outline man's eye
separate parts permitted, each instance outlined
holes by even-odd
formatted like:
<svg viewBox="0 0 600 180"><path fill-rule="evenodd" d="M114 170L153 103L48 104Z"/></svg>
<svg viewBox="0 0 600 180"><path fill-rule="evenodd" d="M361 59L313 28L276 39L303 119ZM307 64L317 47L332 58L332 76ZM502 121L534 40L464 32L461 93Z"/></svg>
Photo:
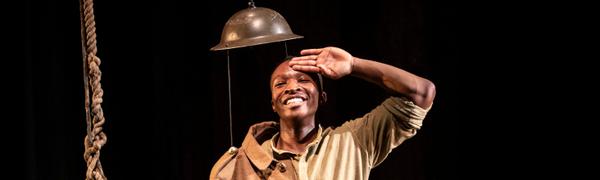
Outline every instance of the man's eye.
<svg viewBox="0 0 600 180"><path fill-rule="evenodd" d="M285 84L286 83L280 82L279 83L275 83L275 87L279 87Z"/></svg>

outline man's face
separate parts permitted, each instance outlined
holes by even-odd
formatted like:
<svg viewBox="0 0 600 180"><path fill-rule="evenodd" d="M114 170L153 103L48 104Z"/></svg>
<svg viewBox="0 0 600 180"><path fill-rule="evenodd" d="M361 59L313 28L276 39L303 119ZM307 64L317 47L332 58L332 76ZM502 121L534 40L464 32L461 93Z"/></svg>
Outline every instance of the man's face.
<svg viewBox="0 0 600 180"><path fill-rule="evenodd" d="M272 106L273 110L277 112L282 119L300 119L312 116L314 116L318 107L319 97L319 93L314 79L304 72L296 71L290 68L288 64L288 60L277 67L271 76L271 82Z"/></svg>

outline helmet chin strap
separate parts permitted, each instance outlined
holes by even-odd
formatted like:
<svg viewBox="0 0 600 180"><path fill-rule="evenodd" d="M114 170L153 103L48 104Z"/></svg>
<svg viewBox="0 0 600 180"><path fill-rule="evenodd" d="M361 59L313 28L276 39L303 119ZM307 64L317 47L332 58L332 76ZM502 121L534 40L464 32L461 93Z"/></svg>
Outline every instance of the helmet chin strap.
<svg viewBox="0 0 600 180"><path fill-rule="evenodd" d="M317 74L319 81L319 86L320 84L319 88L322 94L324 91L323 82L323 78L321 74L319 73L317 73Z"/></svg>
<svg viewBox="0 0 600 180"><path fill-rule="evenodd" d="M229 50L226 50L227 58L227 66L228 92L228 96L229 120L229 125L230 143L231 147L233 147L233 143L232 126L232 120L231 95L231 84L230 65L230 61Z"/></svg>
<svg viewBox="0 0 600 180"><path fill-rule="evenodd" d="M288 53L287 43L285 41L284 43L285 53L285 57L288 57L289 56Z"/></svg>

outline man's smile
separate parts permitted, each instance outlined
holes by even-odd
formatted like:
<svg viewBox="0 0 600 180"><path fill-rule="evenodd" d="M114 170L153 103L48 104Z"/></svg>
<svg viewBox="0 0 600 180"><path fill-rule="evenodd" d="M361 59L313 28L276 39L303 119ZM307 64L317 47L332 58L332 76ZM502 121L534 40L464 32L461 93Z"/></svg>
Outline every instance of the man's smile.
<svg viewBox="0 0 600 180"><path fill-rule="evenodd" d="M300 95L292 95L294 96L290 96L283 98L284 99L280 102L285 106L290 107L300 106L299 105L305 104L308 98L304 96Z"/></svg>

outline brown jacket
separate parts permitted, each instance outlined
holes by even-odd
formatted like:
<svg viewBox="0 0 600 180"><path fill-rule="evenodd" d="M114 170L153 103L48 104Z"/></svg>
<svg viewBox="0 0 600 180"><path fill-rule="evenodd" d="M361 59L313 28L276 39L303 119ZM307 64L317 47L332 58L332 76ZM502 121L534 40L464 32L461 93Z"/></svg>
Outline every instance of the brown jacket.
<svg viewBox="0 0 600 180"><path fill-rule="evenodd" d="M216 162L211 171L210 179L241 179L245 180L262 179L368 179L370 170L383 161L392 150L406 140L414 136L422 124L422 121L431 107L427 109L422 109L406 99L395 97L390 97L380 105L364 116L347 122L335 129L329 128L323 130L320 126L316 139L307 146L307 150L301 154L295 154L277 149L272 143L279 131L277 122L263 122L251 126L239 150L234 148L227 152Z"/></svg>

